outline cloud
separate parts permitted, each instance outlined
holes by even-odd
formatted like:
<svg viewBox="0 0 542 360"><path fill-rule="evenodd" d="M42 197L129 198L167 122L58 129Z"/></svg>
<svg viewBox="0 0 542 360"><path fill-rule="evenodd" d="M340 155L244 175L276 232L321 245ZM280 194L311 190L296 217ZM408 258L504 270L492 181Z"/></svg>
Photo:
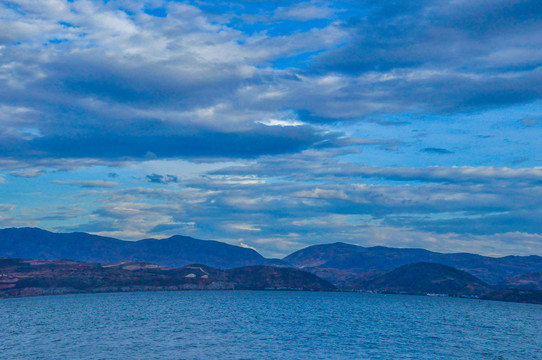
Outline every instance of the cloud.
<svg viewBox="0 0 542 360"><path fill-rule="evenodd" d="M15 177L30 178L38 177L45 174L45 171L37 169L23 169L25 170L11 172L10 175Z"/></svg>
<svg viewBox="0 0 542 360"><path fill-rule="evenodd" d="M253 232L257 232L261 231L261 228L259 228L251 224L232 224L231 227L232 228L236 230L247 231Z"/></svg>
<svg viewBox="0 0 542 360"><path fill-rule="evenodd" d="M382 126L402 126L411 124L410 122L406 121L397 121L385 120L377 118L369 118L364 121L375 123Z"/></svg>
<svg viewBox="0 0 542 360"><path fill-rule="evenodd" d="M367 1L368 11L364 15L350 19L342 25L350 34L350 41L338 49L326 52L319 56L315 69L321 72L336 71L347 76L354 75L363 79L364 86L393 99L393 104L406 109L409 103L427 111L448 112L503 106L509 104L526 103L540 98L542 93L539 81L542 55L540 51L541 40L532 36L542 28L540 17L542 10L539 2L535 0L519 2L512 0L505 0L488 3L484 1L458 2L445 2L423 1L413 4L407 1L391 2Z"/></svg>
<svg viewBox="0 0 542 360"><path fill-rule="evenodd" d="M520 124L525 127L534 127L539 126L542 122L540 118L532 117L525 117L520 120Z"/></svg>
<svg viewBox="0 0 542 360"><path fill-rule="evenodd" d="M324 65L340 70L360 72L371 71L385 71L393 69L418 67L422 65L454 67L460 64L483 71L489 68L507 68L521 64L521 69L536 67L539 59L528 54L536 55L537 46L528 32L539 28L541 22L536 15L542 13L542 8L536 0L519 2L512 0L506 0L489 3L484 1L458 2L445 2L423 1L412 4L407 1L391 2L366 1L369 6L368 16L350 19L344 26L352 33L353 41L344 47L323 57ZM365 48L363 52L354 51L361 46ZM496 43L503 46L495 49ZM511 37L515 42L508 42Z"/></svg>
<svg viewBox="0 0 542 360"><path fill-rule="evenodd" d="M139 239L149 237L152 232L152 237L157 237L161 238L166 237L168 233L172 234L190 234L193 230L194 226L194 222L190 221L184 221L180 219L183 215L182 206L174 204L163 204L161 205L130 201L125 198L121 198L117 197L118 202L114 204L107 204L94 210L93 213L94 221L71 228L71 231L86 231L95 233L104 236L113 236L125 239ZM162 232L154 232L160 230L161 226Z"/></svg>
<svg viewBox="0 0 542 360"><path fill-rule="evenodd" d="M234 105L238 97L253 96L245 93L251 86L267 81L264 77L252 80L231 67L246 65L227 62L201 62L192 58L183 61L182 55L170 54L176 64L191 65L190 69L168 65L169 61L135 57L128 67L120 53L104 56L102 48L96 45L86 50L84 55L76 51L61 57L61 51L50 53L50 48L37 48L49 57L48 63L36 63L36 59L24 49L16 49L19 53L6 53L17 70L5 75L6 85L0 92L2 97L20 103L19 110L25 105L32 106L24 113L28 120L18 122L0 133L0 156L31 161L36 158L91 158L109 161L128 158L140 159L150 152L164 158L179 157L252 157L264 154L298 151L326 138L322 130L308 125L284 128L260 124L279 115L276 107L261 109ZM25 69L34 67L42 75L38 79L30 78ZM74 40L73 46L86 45ZM292 123L301 124L293 118ZM19 84L10 86L10 81ZM150 49L148 53L158 53Z"/></svg>
<svg viewBox="0 0 542 360"><path fill-rule="evenodd" d="M333 14L333 10L323 3L323 2L311 1L309 2L301 2L285 7L279 7L275 10L273 18L281 20L286 19L291 20L306 21L318 19L325 19L331 17Z"/></svg>
<svg viewBox="0 0 542 360"><path fill-rule="evenodd" d="M294 196L305 198L325 199L346 200L350 199L348 195L344 191L330 190L323 189L319 188L315 188L309 191L301 191L294 193Z"/></svg>
<svg viewBox="0 0 542 360"><path fill-rule="evenodd" d="M298 151L326 138L321 130L310 126L300 126L294 130L258 124L278 117L284 106L273 102L268 95L276 74L262 65L275 58L331 46L338 33L335 28L311 29L293 34L286 39L261 33L250 36L223 24L212 21L210 15L194 6L171 2L155 2L162 5L167 17L151 16L143 5L137 2L110 2L103 4L76 1L58 3L55 9L45 5L34 7L23 1L12 8L4 4L5 26L12 29L1 51L4 66L0 68L0 97L7 102L0 106L19 120L0 123L0 156L30 161L34 158L89 158L111 160L123 158L139 158L150 152L159 157L252 157L264 154ZM246 97L262 99L253 105L241 99Z"/></svg>
<svg viewBox="0 0 542 360"><path fill-rule="evenodd" d="M56 184L65 185L76 186L84 188L112 188L120 185L116 182L107 181L99 180L69 180L65 181L57 180L51 181Z"/></svg>
<svg viewBox="0 0 542 360"><path fill-rule="evenodd" d="M335 8L325 1L270 4L270 14L251 24L232 7L250 12L249 5L242 3L228 7L218 4L221 11L181 3L156 1L149 7L134 1L98 3L59 1L55 7L18 2L16 6L2 5L6 29L0 71L0 116L0 157L32 164L49 159L83 159L105 162L129 160L140 161L150 154L159 158L253 158L264 155L299 152L323 144L335 147L349 146L355 141L341 131L340 122L375 121L381 114L408 111L454 112L528 102L540 98L542 74L539 68L538 41L530 36L540 25L536 17L529 18L525 8L538 11L538 4L521 5L504 2L497 7L475 1L467 7L480 18L465 17L463 8L456 4L422 2L415 6L402 2L392 5L370 1L359 4L337 3ZM397 140L384 138L382 148L396 150ZM278 61L298 57L287 69L273 65ZM297 29L284 33L263 30L281 26ZM381 125L400 125L408 122L380 120ZM506 20L490 26L496 15L506 16ZM317 25L300 24L315 19L322 22ZM151 9L160 9L159 17Z"/></svg>
<svg viewBox="0 0 542 360"><path fill-rule="evenodd" d="M240 244L239 242L239 246L242 246L240 247L251 249L255 251L259 251L254 247L252 246L241 242Z"/></svg>
<svg viewBox="0 0 542 360"><path fill-rule="evenodd" d="M77 203L87 205L68 210L48 204L33 216L26 215L27 222L57 221L59 231L86 231L129 239L184 234L198 238L215 239L237 244L241 242L256 246L264 254L270 256L283 255L310 244L343 241L367 245L380 245L427 248L440 251L471 251L487 253L538 253L533 244L539 235L541 169L516 169L473 167L457 168L354 168L365 176L339 173L350 165L331 161L321 165L322 155L313 158L306 154L302 162L297 153L280 159L273 157L253 168L247 167L243 176L237 172L238 168L227 167L218 173L183 178L183 187L166 188L144 187L116 187L78 193ZM68 213L73 218L86 219L76 226L63 216ZM275 163L285 167L275 174ZM516 232L524 234L523 239L518 235L504 236ZM43 218L43 212L56 217ZM514 246L506 242L513 238Z"/></svg>
<svg viewBox="0 0 542 360"><path fill-rule="evenodd" d="M15 206L11 204L4 204L0 203L0 211L3 212L9 212L14 210Z"/></svg>
<svg viewBox="0 0 542 360"><path fill-rule="evenodd" d="M454 183L459 183L463 182L472 183L482 183L503 180L515 181L520 183L527 182L537 184L542 181L542 168L537 167L533 168L522 168L518 169L489 167L482 166L478 167L467 166L459 167L437 167L415 168L359 168L358 171L354 170L351 175L358 174L362 176L373 177L380 177L384 179L403 181L445 182Z"/></svg>
<svg viewBox="0 0 542 360"><path fill-rule="evenodd" d="M427 247L437 250L467 250L470 246L466 240L472 236L478 237L478 245L485 244L489 249L493 235L521 231L526 234L539 234L538 222L540 207L536 188L515 189L511 187L452 185L375 185L357 186L335 184L321 185L316 188L309 184L282 181L278 183L225 183L220 179L210 179L209 181L189 184L191 190L167 191L120 189L103 196L110 199L111 203L93 212L95 221L77 229L102 229L107 232L128 230L135 234L143 234L155 231L163 236L180 233L198 237L231 241L241 238L252 243L260 239L273 238L276 240L256 247L265 253L275 253L278 246L286 246L284 252L292 251L304 246L318 242L347 241L362 244L419 247ZM440 246L425 240L430 238L439 242ZM526 253L517 242L516 250ZM151 219L150 223L141 219Z"/></svg>
<svg viewBox="0 0 542 360"><path fill-rule="evenodd" d="M447 154L452 154L453 152L449 150L441 148L429 147L425 148L424 148L420 151L424 152L429 153L446 155Z"/></svg>
<svg viewBox="0 0 542 360"><path fill-rule="evenodd" d="M516 210L502 213L471 216L456 216L462 214L451 214L444 219L420 218L413 217L411 218L407 215L396 217L392 217L386 220L386 223L391 226L405 226L414 227L419 230L437 233L457 233L479 235L492 235L513 232L515 231L528 234L541 234L538 222L542 214L541 209L535 209L528 211L524 211L518 209Z"/></svg>
<svg viewBox="0 0 542 360"><path fill-rule="evenodd" d="M160 175L154 173L150 175L146 175L147 182L148 181L152 183L159 183L163 184L176 183L178 182L178 177L173 175Z"/></svg>
<svg viewBox="0 0 542 360"><path fill-rule="evenodd" d="M526 183L536 185L542 183L542 167L522 168L495 167L489 166L446 166L414 167L379 167L363 166L353 162L341 162L336 160L326 151L306 151L301 153L282 157L278 156L261 158L258 163L247 166L234 166L212 171L213 174L269 176L283 176L300 181L336 181L354 182L358 179L378 179L407 182L412 181L435 183L486 183L504 181L514 182L520 184Z"/></svg>

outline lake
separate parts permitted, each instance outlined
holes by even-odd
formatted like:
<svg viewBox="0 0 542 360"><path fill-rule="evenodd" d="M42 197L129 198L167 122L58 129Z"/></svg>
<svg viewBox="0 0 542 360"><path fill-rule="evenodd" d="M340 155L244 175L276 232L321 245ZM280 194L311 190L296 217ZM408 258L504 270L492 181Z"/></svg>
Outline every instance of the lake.
<svg viewBox="0 0 542 360"><path fill-rule="evenodd" d="M466 299L349 293L323 293L276 291L188 291L178 292L90 294L11 299L0 300L0 359L470 359L542 359L542 306L538 305L484 301Z"/></svg>

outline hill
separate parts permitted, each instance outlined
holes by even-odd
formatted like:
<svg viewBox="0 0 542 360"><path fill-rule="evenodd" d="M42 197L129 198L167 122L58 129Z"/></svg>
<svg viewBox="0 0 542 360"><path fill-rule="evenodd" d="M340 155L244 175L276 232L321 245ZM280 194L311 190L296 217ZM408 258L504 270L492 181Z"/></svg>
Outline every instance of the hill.
<svg viewBox="0 0 542 360"><path fill-rule="evenodd" d="M283 259L294 266L303 268L309 271L320 275L324 278L335 283L369 272L391 270L403 265L420 262L427 262L438 263L463 270L477 277L490 284L496 284L504 279L528 272L542 272L542 256L509 256L497 258L465 253L455 253L447 254L429 251L424 249L392 248L380 246L372 247L363 247L339 243L329 244L311 246L297 251Z"/></svg>
<svg viewBox="0 0 542 360"><path fill-rule="evenodd" d="M501 288L511 288L525 290L542 291L542 272L532 272L518 275L500 282L497 286Z"/></svg>
<svg viewBox="0 0 542 360"><path fill-rule="evenodd" d="M253 266L222 270L203 265L195 264L175 269L164 268L153 264L138 262L105 263L101 264L59 260L40 260L0 259L0 297L12 297L80 293L135 291L211 290L259 290L280 289L314 291L330 291L335 290L334 286L310 273L292 268L281 268L270 266Z"/></svg>
<svg viewBox="0 0 542 360"><path fill-rule="evenodd" d="M175 236L165 239L146 239L138 241L126 241L84 233L55 233L35 228L10 228L0 230L0 257L42 259L56 260L65 259L87 262L115 262L128 260L149 262L163 266L178 267L193 263L204 263L210 266L224 269L252 265L279 265L283 263L279 260L267 259L254 250L211 240L200 240L184 236Z"/></svg>
<svg viewBox="0 0 542 360"><path fill-rule="evenodd" d="M351 282L350 286L354 289L369 290L373 291L384 292L418 294L443 294L453 296L479 296L492 291L491 287L479 279L468 273L442 264L421 262L412 264L405 265L391 271L378 275L371 279L363 279Z"/></svg>

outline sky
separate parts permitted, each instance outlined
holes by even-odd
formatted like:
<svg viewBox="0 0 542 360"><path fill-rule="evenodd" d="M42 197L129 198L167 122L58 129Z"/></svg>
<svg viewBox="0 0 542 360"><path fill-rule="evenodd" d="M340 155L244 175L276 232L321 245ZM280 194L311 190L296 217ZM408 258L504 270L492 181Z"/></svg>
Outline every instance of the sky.
<svg viewBox="0 0 542 360"><path fill-rule="evenodd" d="M366 246L418 247L441 252L473 252L491 256L542 254L542 4L541 0L363 1L280 1L0 0L0 228L32 226L59 232L81 231L124 239L163 238L178 234L254 248L267 257L281 257L309 245L340 241Z"/></svg>

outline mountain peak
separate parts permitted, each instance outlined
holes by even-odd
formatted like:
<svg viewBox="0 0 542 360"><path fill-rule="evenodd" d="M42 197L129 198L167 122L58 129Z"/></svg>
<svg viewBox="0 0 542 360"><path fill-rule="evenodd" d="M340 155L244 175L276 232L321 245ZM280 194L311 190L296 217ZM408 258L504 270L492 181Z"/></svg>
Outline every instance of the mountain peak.
<svg viewBox="0 0 542 360"><path fill-rule="evenodd" d="M0 256L16 258L50 259L48 260L67 259L88 262L115 262L127 260L150 262L158 265L170 267L179 267L192 263L204 263L209 266L221 268L230 268L242 266L276 264L277 260L266 259L254 250L211 240L199 240L188 236L176 235L166 239L147 239L136 241L127 241L79 232L75 233L56 233L36 228L11 228L0 230Z"/></svg>
<svg viewBox="0 0 542 360"><path fill-rule="evenodd" d="M313 245L295 252L287 256L283 260L297 267L303 268L319 266L326 263L332 259L339 258L346 255L357 252L362 251L364 248L360 246L349 244L342 242L335 242L337 243Z"/></svg>

